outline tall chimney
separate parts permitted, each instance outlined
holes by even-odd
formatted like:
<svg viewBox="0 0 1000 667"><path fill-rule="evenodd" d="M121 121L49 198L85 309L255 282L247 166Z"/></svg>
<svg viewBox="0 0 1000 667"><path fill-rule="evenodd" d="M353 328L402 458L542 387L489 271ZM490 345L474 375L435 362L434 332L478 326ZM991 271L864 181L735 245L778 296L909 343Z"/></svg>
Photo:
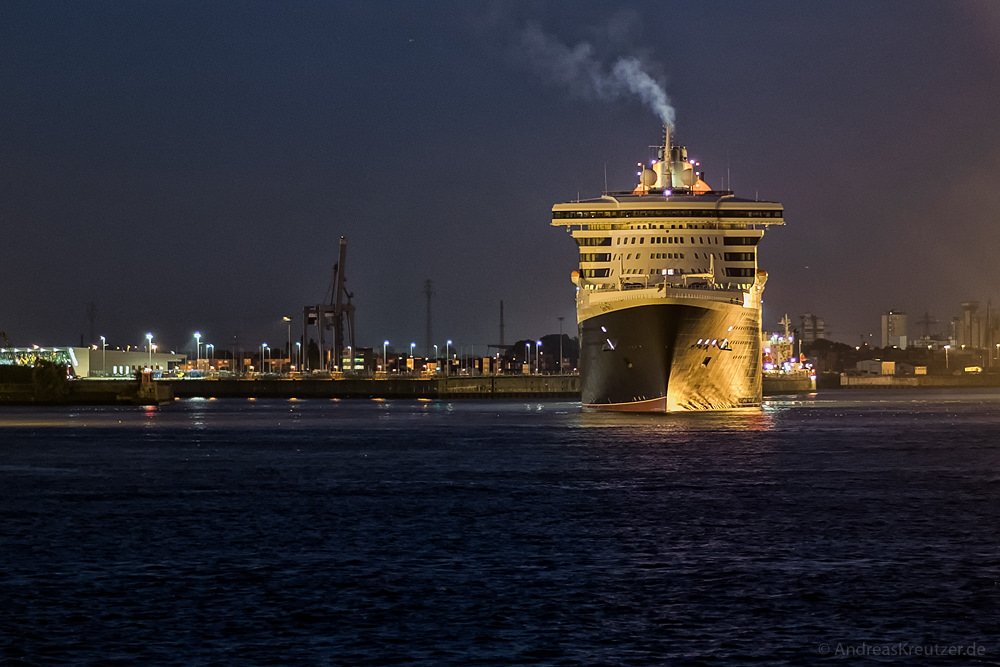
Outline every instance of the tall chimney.
<svg viewBox="0 0 1000 667"><path fill-rule="evenodd" d="M664 148L662 164L662 183L664 189L670 189L672 186L671 159L671 129L669 125L664 125Z"/></svg>

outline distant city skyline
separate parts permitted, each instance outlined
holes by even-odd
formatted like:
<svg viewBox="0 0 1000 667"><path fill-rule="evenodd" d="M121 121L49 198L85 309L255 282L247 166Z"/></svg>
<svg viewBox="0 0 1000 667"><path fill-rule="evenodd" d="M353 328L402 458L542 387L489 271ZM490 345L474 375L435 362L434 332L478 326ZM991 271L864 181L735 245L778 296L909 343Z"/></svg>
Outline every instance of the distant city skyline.
<svg viewBox="0 0 1000 667"><path fill-rule="evenodd" d="M1000 4L982 1L849 2L826 5L779 1L698 5L628 2L293 4L36 2L0 7L0 82L6 94L0 117L0 218L7 240L0 249L0 329L17 345L96 343L143 345L147 331L172 349L193 350L196 330L223 349L237 336L248 345L285 343L287 314L299 331L303 308L324 299L341 234L351 241L345 274L357 308L358 342L370 347L424 345L424 281L434 281L433 332L442 341L481 345L499 343L499 301L504 300L507 342L572 329L575 243L548 223L552 203L634 186L634 166L658 140L664 107L633 85L611 80L632 62L662 87L676 119L676 136L705 167L709 184L785 203L787 227L771 230L760 247L759 266L769 272L762 327L775 330L782 315L812 313L824 319L828 337L850 343L879 330L879 317L891 308L948 322L966 301L999 302L1000 193L1000 127L995 122L994 91L1000 88ZM596 74L613 78L589 89L581 81Z"/></svg>

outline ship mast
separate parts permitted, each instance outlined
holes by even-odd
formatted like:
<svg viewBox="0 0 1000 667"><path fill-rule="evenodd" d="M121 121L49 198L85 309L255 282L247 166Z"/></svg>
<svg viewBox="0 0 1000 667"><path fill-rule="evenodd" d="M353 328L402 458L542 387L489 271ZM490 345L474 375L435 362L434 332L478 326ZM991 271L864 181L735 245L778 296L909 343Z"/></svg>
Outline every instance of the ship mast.
<svg viewBox="0 0 1000 667"><path fill-rule="evenodd" d="M664 142L663 165L663 186L666 190L672 186L672 177L670 164L671 162L671 129L669 125L664 125Z"/></svg>

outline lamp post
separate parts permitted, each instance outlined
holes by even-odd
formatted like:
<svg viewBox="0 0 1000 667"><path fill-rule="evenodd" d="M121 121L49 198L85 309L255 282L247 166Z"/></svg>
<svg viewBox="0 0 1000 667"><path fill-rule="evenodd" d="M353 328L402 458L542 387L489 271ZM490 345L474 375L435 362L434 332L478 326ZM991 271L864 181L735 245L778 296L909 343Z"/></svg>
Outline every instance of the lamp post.
<svg viewBox="0 0 1000 667"><path fill-rule="evenodd" d="M946 361L946 370L950 370L949 355L949 351L951 347L950 345L946 345L944 346Z"/></svg>
<svg viewBox="0 0 1000 667"><path fill-rule="evenodd" d="M530 343L526 341L525 346L525 364L527 367L528 374L530 374Z"/></svg>
<svg viewBox="0 0 1000 667"><path fill-rule="evenodd" d="M445 361L446 365L445 370L445 375L448 376L450 367L450 354L449 350L453 342L450 338L446 342L446 350Z"/></svg>
<svg viewBox="0 0 1000 667"><path fill-rule="evenodd" d="M152 339L153 337L151 333L146 333L147 344L147 348L149 356L149 367L152 368L152 358L151 360L152 352Z"/></svg>
<svg viewBox="0 0 1000 667"><path fill-rule="evenodd" d="M102 343L102 376L106 376L106 336L100 336Z"/></svg>
<svg viewBox="0 0 1000 667"><path fill-rule="evenodd" d="M383 368L386 373L388 373L387 354L387 347L389 343L388 339L383 341Z"/></svg>
<svg viewBox="0 0 1000 667"><path fill-rule="evenodd" d="M289 364L291 367L291 350L290 329L292 320L291 316L282 316L282 320L286 323L287 327L287 353L289 360Z"/></svg>
<svg viewBox="0 0 1000 667"><path fill-rule="evenodd" d="M265 352L270 348L266 342L261 345L261 372L267 372L267 368L265 364Z"/></svg>
<svg viewBox="0 0 1000 667"><path fill-rule="evenodd" d="M214 359L214 344L206 343L206 354L209 359L208 364L210 370L212 367L212 362Z"/></svg>
<svg viewBox="0 0 1000 667"><path fill-rule="evenodd" d="M200 369L200 342L201 336L200 332L195 332L194 337L196 341L196 369Z"/></svg>
<svg viewBox="0 0 1000 667"><path fill-rule="evenodd" d="M412 359L414 355L415 343L416 342L411 342L409 346L410 348L410 356ZM998 348L1000 348L1000 345L998 345Z"/></svg>
<svg viewBox="0 0 1000 667"><path fill-rule="evenodd" d="M435 363L437 363L439 358L438 350L438 346L439 345L435 344L433 345L434 349L434 355Z"/></svg>
<svg viewBox="0 0 1000 667"><path fill-rule="evenodd" d="M302 366L301 342L299 341L295 342L296 348L296 353L297 367L301 372Z"/></svg>
<svg viewBox="0 0 1000 667"><path fill-rule="evenodd" d="M536 362L535 366L536 374L540 374L540 348L542 345L542 341L537 339L536 344Z"/></svg>

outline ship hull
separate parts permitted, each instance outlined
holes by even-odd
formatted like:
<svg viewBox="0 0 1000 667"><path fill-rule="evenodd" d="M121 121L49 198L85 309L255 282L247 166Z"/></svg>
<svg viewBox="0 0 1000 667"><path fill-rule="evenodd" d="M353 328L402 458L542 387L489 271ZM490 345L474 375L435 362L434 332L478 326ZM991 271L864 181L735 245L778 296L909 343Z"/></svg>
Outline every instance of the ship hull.
<svg viewBox="0 0 1000 667"><path fill-rule="evenodd" d="M761 357L759 308L739 304L690 299L678 299L657 303L647 302L613 309L587 317L580 322L581 350L581 388L583 405L591 409L632 412L670 412L743 409L759 409L761 405Z"/></svg>

